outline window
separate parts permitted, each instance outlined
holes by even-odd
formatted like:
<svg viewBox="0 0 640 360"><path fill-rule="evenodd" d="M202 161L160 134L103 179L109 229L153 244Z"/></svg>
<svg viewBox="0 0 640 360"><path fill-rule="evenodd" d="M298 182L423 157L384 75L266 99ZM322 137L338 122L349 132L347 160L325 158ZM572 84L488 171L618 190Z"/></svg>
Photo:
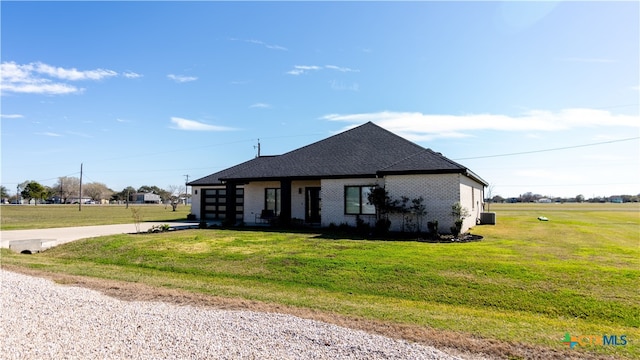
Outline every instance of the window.
<svg viewBox="0 0 640 360"><path fill-rule="evenodd" d="M358 215L375 215L375 207L368 202L368 197L371 191L372 187L370 186L345 186L345 214Z"/></svg>
<svg viewBox="0 0 640 360"><path fill-rule="evenodd" d="M472 202L472 210L476 209L475 208L475 190L472 186L471 188Z"/></svg>
<svg viewBox="0 0 640 360"><path fill-rule="evenodd" d="M281 188L265 188L265 210L272 210L275 215L279 215L281 207Z"/></svg>

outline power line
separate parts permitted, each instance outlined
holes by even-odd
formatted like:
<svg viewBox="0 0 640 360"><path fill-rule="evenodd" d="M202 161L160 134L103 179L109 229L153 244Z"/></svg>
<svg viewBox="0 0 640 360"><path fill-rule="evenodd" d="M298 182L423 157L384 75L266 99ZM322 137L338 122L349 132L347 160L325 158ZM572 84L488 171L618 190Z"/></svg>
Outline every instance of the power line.
<svg viewBox="0 0 640 360"><path fill-rule="evenodd" d="M111 161L144 157L161 155L162 154L172 154L177 152L190 151L200 149L229 145L241 143L251 142L255 142L255 138L250 139L243 139L234 141L219 143L210 144L191 147L175 148L170 150L139 154L129 154L125 156L109 158L99 159L99 161ZM264 139L272 139L293 138L315 136L322 135L322 133L314 133L312 134L284 135L279 136L263 137L260 138Z"/></svg>
<svg viewBox="0 0 640 360"><path fill-rule="evenodd" d="M454 161L475 159L488 158L501 157L521 155L537 153L556 151L572 149L584 147L595 146L599 145L615 143L629 141L640 139L640 137L634 137L630 138L620 139L602 142L586 144L555 148L537 150L522 152L511 153L490 155L471 157L453 159Z"/></svg>

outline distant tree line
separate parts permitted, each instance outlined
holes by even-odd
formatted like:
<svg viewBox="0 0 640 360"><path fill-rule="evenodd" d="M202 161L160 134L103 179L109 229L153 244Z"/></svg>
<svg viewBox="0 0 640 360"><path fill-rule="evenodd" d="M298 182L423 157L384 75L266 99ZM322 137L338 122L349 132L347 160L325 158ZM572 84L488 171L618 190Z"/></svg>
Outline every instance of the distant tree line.
<svg viewBox="0 0 640 360"><path fill-rule="evenodd" d="M505 198L499 195L492 196L485 199L485 202L490 203L528 203L537 202L580 203L584 202L595 203L601 203L610 202L619 203L640 202L640 194L636 195L615 195L603 197L595 197L587 199L584 195L579 194L574 197L564 197L544 196L540 194L535 194L531 192L528 192L516 197Z"/></svg>
<svg viewBox="0 0 640 360"><path fill-rule="evenodd" d="M134 201L136 193L150 193L157 194L163 203L177 204L179 200L191 196L180 190L185 190L184 186L170 185L165 189L154 186L145 185L138 188L128 186L118 192L111 189L103 183L97 182L82 183L82 194L80 194L80 178L64 176L58 178L57 182L50 186L43 185L33 180L27 180L17 185L15 195L9 195L8 189L4 186L0 186L0 199L2 203L31 203L35 204L54 203L58 204L77 203L81 201L100 203L106 202L113 203Z"/></svg>

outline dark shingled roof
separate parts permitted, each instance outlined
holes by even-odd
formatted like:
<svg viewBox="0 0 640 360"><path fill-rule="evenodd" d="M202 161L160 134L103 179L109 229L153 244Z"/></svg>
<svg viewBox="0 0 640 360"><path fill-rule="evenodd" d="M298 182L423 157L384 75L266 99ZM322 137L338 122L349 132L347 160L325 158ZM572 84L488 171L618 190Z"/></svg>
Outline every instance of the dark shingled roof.
<svg viewBox="0 0 640 360"><path fill-rule="evenodd" d="M461 173L471 177L486 185L485 181L478 177L463 166L429 149L424 148L369 122L362 125L317 142L278 156L257 158L194 181L189 185L213 185L228 180L245 182L259 180L275 180L283 178L300 179L340 178L355 177L371 177L377 175L400 174Z"/></svg>
<svg viewBox="0 0 640 360"><path fill-rule="evenodd" d="M263 162L266 162L273 158L272 156L262 156L264 157L259 157L234 166L215 173L188 183L188 185L217 185L222 184L221 178L227 177L237 171L247 168L249 168Z"/></svg>

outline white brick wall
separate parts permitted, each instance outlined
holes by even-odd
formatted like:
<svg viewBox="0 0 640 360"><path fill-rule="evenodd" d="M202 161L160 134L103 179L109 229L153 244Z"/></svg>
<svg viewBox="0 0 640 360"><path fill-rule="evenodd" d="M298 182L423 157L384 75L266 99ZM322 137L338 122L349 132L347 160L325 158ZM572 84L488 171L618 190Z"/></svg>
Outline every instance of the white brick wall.
<svg viewBox="0 0 640 360"><path fill-rule="evenodd" d="M472 227L475 226L482 210L484 199L483 192L484 188L482 184L480 184L465 176L460 175L460 185L461 203L463 207L467 208L471 216L464 220L463 227L463 231Z"/></svg>
<svg viewBox="0 0 640 360"><path fill-rule="evenodd" d="M448 232L454 221L451 215L451 207L455 202L459 201L459 185L458 174L434 174L432 175L395 175L386 177L386 188L391 198L400 200L402 196L409 197L410 200L422 196L427 213L424 217L421 226L422 230L426 231L428 221L438 221L439 225L439 231L444 233ZM391 219L392 223L392 230L400 230L402 223L401 215L396 215Z"/></svg>

